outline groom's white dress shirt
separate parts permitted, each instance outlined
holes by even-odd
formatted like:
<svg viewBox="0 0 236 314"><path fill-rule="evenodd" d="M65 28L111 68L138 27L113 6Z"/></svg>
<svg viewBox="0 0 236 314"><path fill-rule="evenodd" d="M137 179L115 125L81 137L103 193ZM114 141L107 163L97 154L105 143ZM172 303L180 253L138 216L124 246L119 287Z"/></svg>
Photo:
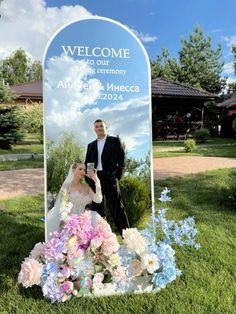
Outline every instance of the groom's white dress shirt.
<svg viewBox="0 0 236 314"><path fill-rule="evenodd" d="M106 135L103 139L99 139L98 137L97 141L98 157L98 162L97 167L96 169L100 171L103 170L101 156L104 148L105 142L107 138L107 133Z"/></svg>

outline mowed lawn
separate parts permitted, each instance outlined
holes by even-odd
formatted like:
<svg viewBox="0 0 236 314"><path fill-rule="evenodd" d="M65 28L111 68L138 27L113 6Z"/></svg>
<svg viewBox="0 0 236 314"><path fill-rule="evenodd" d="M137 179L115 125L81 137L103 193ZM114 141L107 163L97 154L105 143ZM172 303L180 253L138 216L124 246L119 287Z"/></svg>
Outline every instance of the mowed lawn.
<svg viewBox="0 0 236 314"><path fill-rule="evenodd" d="M184 141L159 141L153 142L153 157L156 158L166 157L189 156L198 156L221 157L225 157L236 158L236 139L230 138L223 138L217 137L215 138L213 137L209 139L203 144L197 143L197 146L194 152L186 153L184 149ZM208 147L203 147L208 145Z"/></svg>
<svg viewBox="0 0 236 314"><path fill-rule="evenodd" d="M25 289L18 285L17 278L21 262L29 253L35 243L44 239L44 224L40 219L43 215L43 196L31 197L23 197L0 202L0 313L120 313L192 313L236 313L236 307L236 214L225 200L222 193L229 181L230 169L223 169L179 178L163 180L155 182L156 200L162 190L166 185L171 191L172 202L168 203L169 210L168 217L172 219L180 219L194 215L199 232L197 240L201 243L201 248L197 251L191 248L176 248L176 257L177 265L184 272L180 277L158 293L152 294L128 295L108 297L75 299L63 304L51 304L43 298L40 288L36 287ZM156 208L160 207L162 203L156 202Z"/></svg>

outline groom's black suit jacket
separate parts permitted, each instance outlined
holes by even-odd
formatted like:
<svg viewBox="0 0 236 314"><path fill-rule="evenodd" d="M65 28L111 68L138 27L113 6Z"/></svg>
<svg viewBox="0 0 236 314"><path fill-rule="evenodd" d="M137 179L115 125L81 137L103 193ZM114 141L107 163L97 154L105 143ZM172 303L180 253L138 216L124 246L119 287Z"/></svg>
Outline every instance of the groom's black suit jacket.
<svg viewBox="0 0 236 314"><path fill-rule="evenodd" d="M115 137L107 135L103 150L101 157L104 177L108 179L116 179L120 180L123 171L124 165L125 154L123 146L120 141L119 137ZM96 140L88 144L86 158L85 163L93 162L96 169L98 162L98 157L97 140Z"/></svg>

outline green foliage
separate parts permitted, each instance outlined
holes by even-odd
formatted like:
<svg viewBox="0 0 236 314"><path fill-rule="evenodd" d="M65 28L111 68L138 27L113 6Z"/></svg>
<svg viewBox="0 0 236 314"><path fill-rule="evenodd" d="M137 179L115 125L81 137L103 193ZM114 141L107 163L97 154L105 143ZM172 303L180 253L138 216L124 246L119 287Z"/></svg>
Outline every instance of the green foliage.
<svg viewBox="0 0 236 314"><path fill-rule="evenodd" d="M42 79L42 66L40 62L36 61L32 62L31 58L28 58L24 50L20 49L14 51L11 55L0 62L0 79L11 85L24 83L29 81L40 80Z"/></svg>
<svg viewBox="0 0 236 314"><path fill-rule="evenodd" d="M230 209L235 210L236 210L236 169L233 169L228 177L228 184L222 188L220 195L222 196L222 202L229 206Z"/></svg>
<svg viewBox="0 0 236 314"><path fill-rule="evenodd" d="M217 108L215 102L209 101L211 102L206 102L204 106L205 106L204 111L204 126L210 131L211 135L218 135L218 126L220 123L220 119L219 110L218 106Z"/></svg>
<svg viewBox="0 0 236 314"><path fill-rule="evenodd" d="M21 108L21 114L23 121L23 128L29 133L38 134L39 139L42 144L43 142L43 106L42 104L34 103L31 107L25 108Z"/></svg>
<svg viewBox="0 0 236 314"><path fill-rule="evenodd" d="M234 72L236 75L236 45L234 45L233 47L232 45L232 50L234 57Z"/></svg>
<svg viewBox="0 0 236 314"><path fill-rule="evenodd" d="M195 150L196 144L195 140L192 139L188 139L184 141L184 148L186 152L193 152Z"/></svg>
<svg viewBox="0 0 236 314"><path fill-rule="evenodd" d="M171 59L169 56L169 50L164 48L162 48L162 52L161 55L157 55L156 60L151 62L152 79L159 77L168 78L166 79L171 79L175 80L177 74L179 70L179 67L175 58Z"/></svg>
<svg viewBox="0 0 236 314"><path fill-rule="evenodd" d="M232 127L236 133L236 118L235 118L232 123Z"/></svg>
<svg viewBox="0 0 236 314"><path fill-rule="evenodd" d="M15 97L15 96L10 90L8 87L2 84L0 84L0 103L8 102L12 101Z"/></svg>
<svg viewBox="0 0 236 314"><path fill-rule="evenodd" d="M18 114L18 110L17 107L9 107L7 108L0 108L0 148L6 149L10 149L11 148L13 144L20 142L23 138L23 134L21 128L22 122Z"/></svg>
<svg viewBox="0 0 236 314"><path fill-rule="evenodd" d="M123 177L120 182L120 186L123 200L128 217L131 226L133 227L137 225L150 207L150 191L147 186L143 181L136 177Z"/></svg>
<svg viewBox="0 0 236 314"><path fill-rule="evenodd" d="M181 41L182 49L178 52L179 56L179 60L169 58L169 53L168 49L163 49L162 54L157 56L156 61L151 61L152 77L153 78L160 76L193 86L194 87L214 93L218 93L226 86L226 78L222 78L221 74L224 64L221 60L222 55L220 43L215 50L212 47L211 37L209 35L206 39L200 27L195 27L194 31L189 35L189 39L182 38Z"/></svg>
<svg viewBox="0 0 236 314"><path fill-rule="evenodd" d="M73 162L76 159L84 161L84 148L77 144L74 139L74 135L71 133L63 133L58 142L48 141L47 146L47 152L46 156L47 160L47 190L50 192L58 192L64 181L68 173L70 166Z"/></svg>
<svg viewBox="0 0 236 314"><path fill-rule="evenodd" d="M197 142L203 143L206 142L207 139L210 135L210 133L208 129L204 128L201 128L197 130L194 133L194 138L195 138Z"/></svg>

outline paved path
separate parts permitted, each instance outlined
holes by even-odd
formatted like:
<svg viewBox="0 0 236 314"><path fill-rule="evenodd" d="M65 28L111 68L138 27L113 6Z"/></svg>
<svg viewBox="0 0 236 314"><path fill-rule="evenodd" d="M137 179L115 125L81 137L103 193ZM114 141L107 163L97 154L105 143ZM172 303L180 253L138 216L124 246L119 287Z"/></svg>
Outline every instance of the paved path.
<svg viewBox="0 0 236 314"><path fill-rule="evenodd" d="M37 154L31 153L33 154L27 153L22 153L20 154L4 154L0 155L0 161L11 161L22 160L26 160L39 159L43 160L44 156L43 154Z"/></svg>
<svg viewBox="0 0 236 314"><path fill-rule="evenodd" d="M41 169L26 169L6 171L0 171L0 199L5 199L11 197L22 195L32 195L44 192L44 171L41 167Z"/></svg>
<svg viewBox="0 0 236 314"><path fill-rule="evenodd" d="M207 157L191 156L184 156L182 157L155 158L153 163L154 169L154 179L157 180L169 177L178 176L183 176L187 174L202 172L209 170L217 169L222 168L231 168L236 167L236 158Z"/></svg>
<svg viewBox="0 0 236 314"><path fill-rule="evenodd" d="M229 168L236 167L236 158L205 157L193 156L185 156L181 157L154 158L154 176L155 180L176 176L182 176L187 174L200 172L208 170L223 168ZM7 171L0 171L0 199L2 199L22 195L32 195L44 192L44 172L43 167L39 169L26 169Z"/></svg>

